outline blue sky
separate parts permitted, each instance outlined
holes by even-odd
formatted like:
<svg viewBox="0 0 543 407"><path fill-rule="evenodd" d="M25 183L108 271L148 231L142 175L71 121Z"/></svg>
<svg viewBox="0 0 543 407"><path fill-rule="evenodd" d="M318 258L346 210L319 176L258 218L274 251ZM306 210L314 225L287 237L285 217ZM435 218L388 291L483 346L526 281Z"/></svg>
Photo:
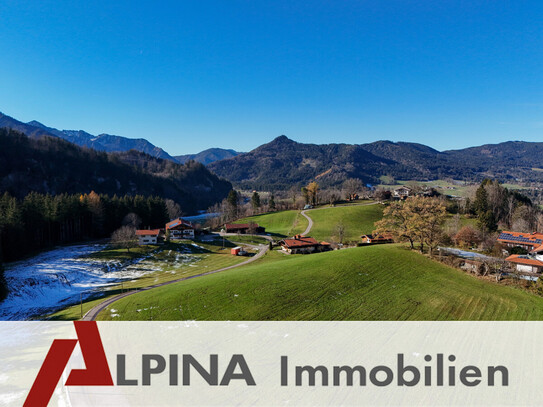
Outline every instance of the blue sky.
<svg viewBox="0 0 543 407"><path fill-rule="evenodd" d="M247 151L282 134L298 141L318 143L363 143L381 139L420 142L441 150L509 140L543 141L543 1L317 1L195 1L191 2L75 1L25 1L7 0L0 2L0 78L0 111L26 122L35 119L53 127L144 138L174 154L193 153L213 146Z"/></svg>

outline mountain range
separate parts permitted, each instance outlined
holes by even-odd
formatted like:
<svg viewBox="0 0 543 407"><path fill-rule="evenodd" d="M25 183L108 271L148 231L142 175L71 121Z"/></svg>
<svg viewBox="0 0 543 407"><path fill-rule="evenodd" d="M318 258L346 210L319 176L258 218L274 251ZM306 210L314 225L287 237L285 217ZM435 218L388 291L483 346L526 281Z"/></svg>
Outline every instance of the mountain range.
<svg viewBox="0 0 543 407"><path fill-rule="evenodd" d="M196 154L181 155L173 157L161 148L154 145L145 139L135 139L109 134L104 134L94 135L82 130L59 130L55 128L49 127L35 120L26 123L22 122L0 112L0 128L10 128L21 132L30 137L36 137L47 136L58 137L82 147L90 148L98 151L113 152L125 152L131 150L135 150L145 153L154 157L168 160L183 164L190 160L196 161L206 165L218 160L234 157L240 153L230 149L212 148L208 149Z"/></svg>
<svg viewBox="0 0 543 407"><path fill-rule="evenodd" d="M132 139L124 137L107 134L93 135L81 130L60 130L49 127L35 120L25 123L19 121L7 115L0 113L0 128L10 128L21 132L30 137L49 136L58 137L82 147L91 148L95 150L109 152L122 152L131 150L131 149L146 153L156 158L168 159L174 161L174 158L160 148L155 146L145 139Z"/></svg>
<svg viewBox="0 0 543 407"><path fill-rule="evenodd" d="M382 141L362 144L316 144L298 143L283 135L246 153L217 148L212 148L197 154L190 154L173 157L163 150L144 139L133 139L105 134L94 136L82 130L60 130L46 126L36 121L24 123L0 113L0 128L7 127L20 131L32 138L50 136L63 139L79 146L106 152L124 152L135 150L157 158L178 163L186 163L192 160L202 163L217 175L231 181L237 188L266 190L273 189L288 189L294 185L299 186L314 180L325 186L339 185L345 179L350 177L359 178L369 184L379 184L383 176L401 180L433 180L443 178L450 178L467 181L479 181L485 177L498 179L503 182L543 182L543 143L514 141L455 150L439 151L419 143Z"/></svg>
<svg viewBox="0 0 543 407"><path fill-rule="evenodd" d="M201 163L207 165L213 162L234 157L242 153L236 151L231 149L211 148L201 152L197 154L191 154L176 156L174 157L176 161L182 164L190 160L193 160Z"/></svg>
<svg viewBox="0 0 543 407"><path fill-rule="evenodd" d="M76 194L94 192L111 195L131 195L158 196L176 201L185 214L194 214L209 207L225 198L232 188L231 183L212 174L203 164L191 161L183 165L171 161L153 157L145 153L132 150L124 152L112 153L82 148L59 137L29 137L15 130L0 128L0 194L6 192L21 199L33 192L56 195L63 193Z"/></svg>
<svg viewBox="0 0 543 407"><path fill-rule="evenodd" d="M316 179L320 184L328 186L338 185L347 178L358 178L369 184L381 183L381 177L387 176L400 180L432 180L447 178L469 181L478 181L486 177L498 179L503 182L543 182L543 143L514 141L457 150L439 151L421 144L404 142L379 141L365 144L326 144L322 145L299 143L284 136L280 137L251 151L232 158L211 163L207 167L218 175L226 178L239 188L256 189L283 189L301 185Z"/></svg>

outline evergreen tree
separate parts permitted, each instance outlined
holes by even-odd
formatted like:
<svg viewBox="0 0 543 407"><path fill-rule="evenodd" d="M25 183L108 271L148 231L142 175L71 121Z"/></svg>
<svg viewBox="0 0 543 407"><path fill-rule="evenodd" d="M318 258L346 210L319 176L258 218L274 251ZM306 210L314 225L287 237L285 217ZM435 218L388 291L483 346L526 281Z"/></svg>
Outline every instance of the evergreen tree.
<svg viewBox="0 0 543 407"><path fill-rule="evenodd" d="M270 198L269 207L270 205L270 210L274 211L275 209L275 195L274 197L272 193L271 195Z"/></svg>
<svg viewBox="0 0 543 407"><path fill-rule="evenodd" d="M251 199L251 203L253 210L257 210L261 207L261 203L260 196L258 193L259 192L254 191L252 196Z"/></svg>
<svg viewBox="0 0 543 407"><path fill-rule="evenodd" d="M228 195L226 200L227 204L228 213L227 216L232 220L237 218L238 217L239 195L235 190L231 190Z"/></svg>
<svg viewBox="0 0 543 407"><path fill-rule="evenodd" d="M491 210L487 210L487 211L481 214L478 218L478 226L480 230L484 233L491 233L496 231L498 226L494 214Z"/></svg>
<svg viewBox="0 0 543 407"><path fill-rule="evenodd" d="M269 209L272 210L272 211L276 209L276 205L274 197L274 195L272 194L269 201Z"/></svg>
<svg viewBox="0 0 543 407"><path fill-rule="evenodd" d="M488 211L488 195L484 184L482 183L478 188L476 192L475 199L473 203L473 208L476 214L480 217Z"/></svg>

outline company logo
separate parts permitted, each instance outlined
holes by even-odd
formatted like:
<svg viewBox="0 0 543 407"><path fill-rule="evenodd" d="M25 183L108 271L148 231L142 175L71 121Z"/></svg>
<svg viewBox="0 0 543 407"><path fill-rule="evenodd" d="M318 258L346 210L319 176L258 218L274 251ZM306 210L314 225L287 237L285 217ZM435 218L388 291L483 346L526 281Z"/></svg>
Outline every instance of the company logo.
<svg viewBox="0 0 543 407"><path fill-rule="evenodd" d="M65 386L113 386L113 381L96 322L90 322L74 321L75 328L78 339L58 339L54 340L29 393L23 407L36 407L47 406L77 343L79 342L86 369L73 369L70 373L66 382Z"/></svg>

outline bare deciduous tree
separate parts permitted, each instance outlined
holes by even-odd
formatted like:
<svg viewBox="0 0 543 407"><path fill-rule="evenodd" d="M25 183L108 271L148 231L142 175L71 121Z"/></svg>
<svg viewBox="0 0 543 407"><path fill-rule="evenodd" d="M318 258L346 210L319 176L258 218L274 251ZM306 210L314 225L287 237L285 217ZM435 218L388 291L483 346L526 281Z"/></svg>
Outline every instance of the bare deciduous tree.
<svg viewBox="0 0 543 407"><path fill-rule="evenodd" d="M344 238L346 233L346 229L344 224L342 223L344 222L341 222L337 223L334 229L334 236L337 237L338 241L338 243L343 244Z"/></svg>
<svg viewBox="0 0 543 407"><path fill-rule="evenodd" d="M364 186L361 180L357 178L352 178L345 180L343 184L343 189L345 197L349 200L355 199L355 196L357 196L361 194L364 187Z"/></svg>
<svg viewBox="0 0 543 407"><path fill-rule="evenodd" d="M171 221L171 219L175 219L181 216L182 214L181 208L179 204L178 204L174 201L170 199L166 199L165 201L167 213L168 213L168 217Z"/></svg>
<svg viewBox="0 0 543 407"><path fill-rule="evenodd" d="M135 213L131 212L124 217L122 223L123 226L129 226L135 228L133 229L138 229L140 226L142 222L141 218Z"/></svg>
<svg viewBox="0 0 543 407"><path fill-rule="evenodd" d="M137 242L136 229L132 226L125 225L118 229L112 234L111 241L114 245L122 248L126 248L129 253L130 248L137 247L138 243Z"/></svg>

